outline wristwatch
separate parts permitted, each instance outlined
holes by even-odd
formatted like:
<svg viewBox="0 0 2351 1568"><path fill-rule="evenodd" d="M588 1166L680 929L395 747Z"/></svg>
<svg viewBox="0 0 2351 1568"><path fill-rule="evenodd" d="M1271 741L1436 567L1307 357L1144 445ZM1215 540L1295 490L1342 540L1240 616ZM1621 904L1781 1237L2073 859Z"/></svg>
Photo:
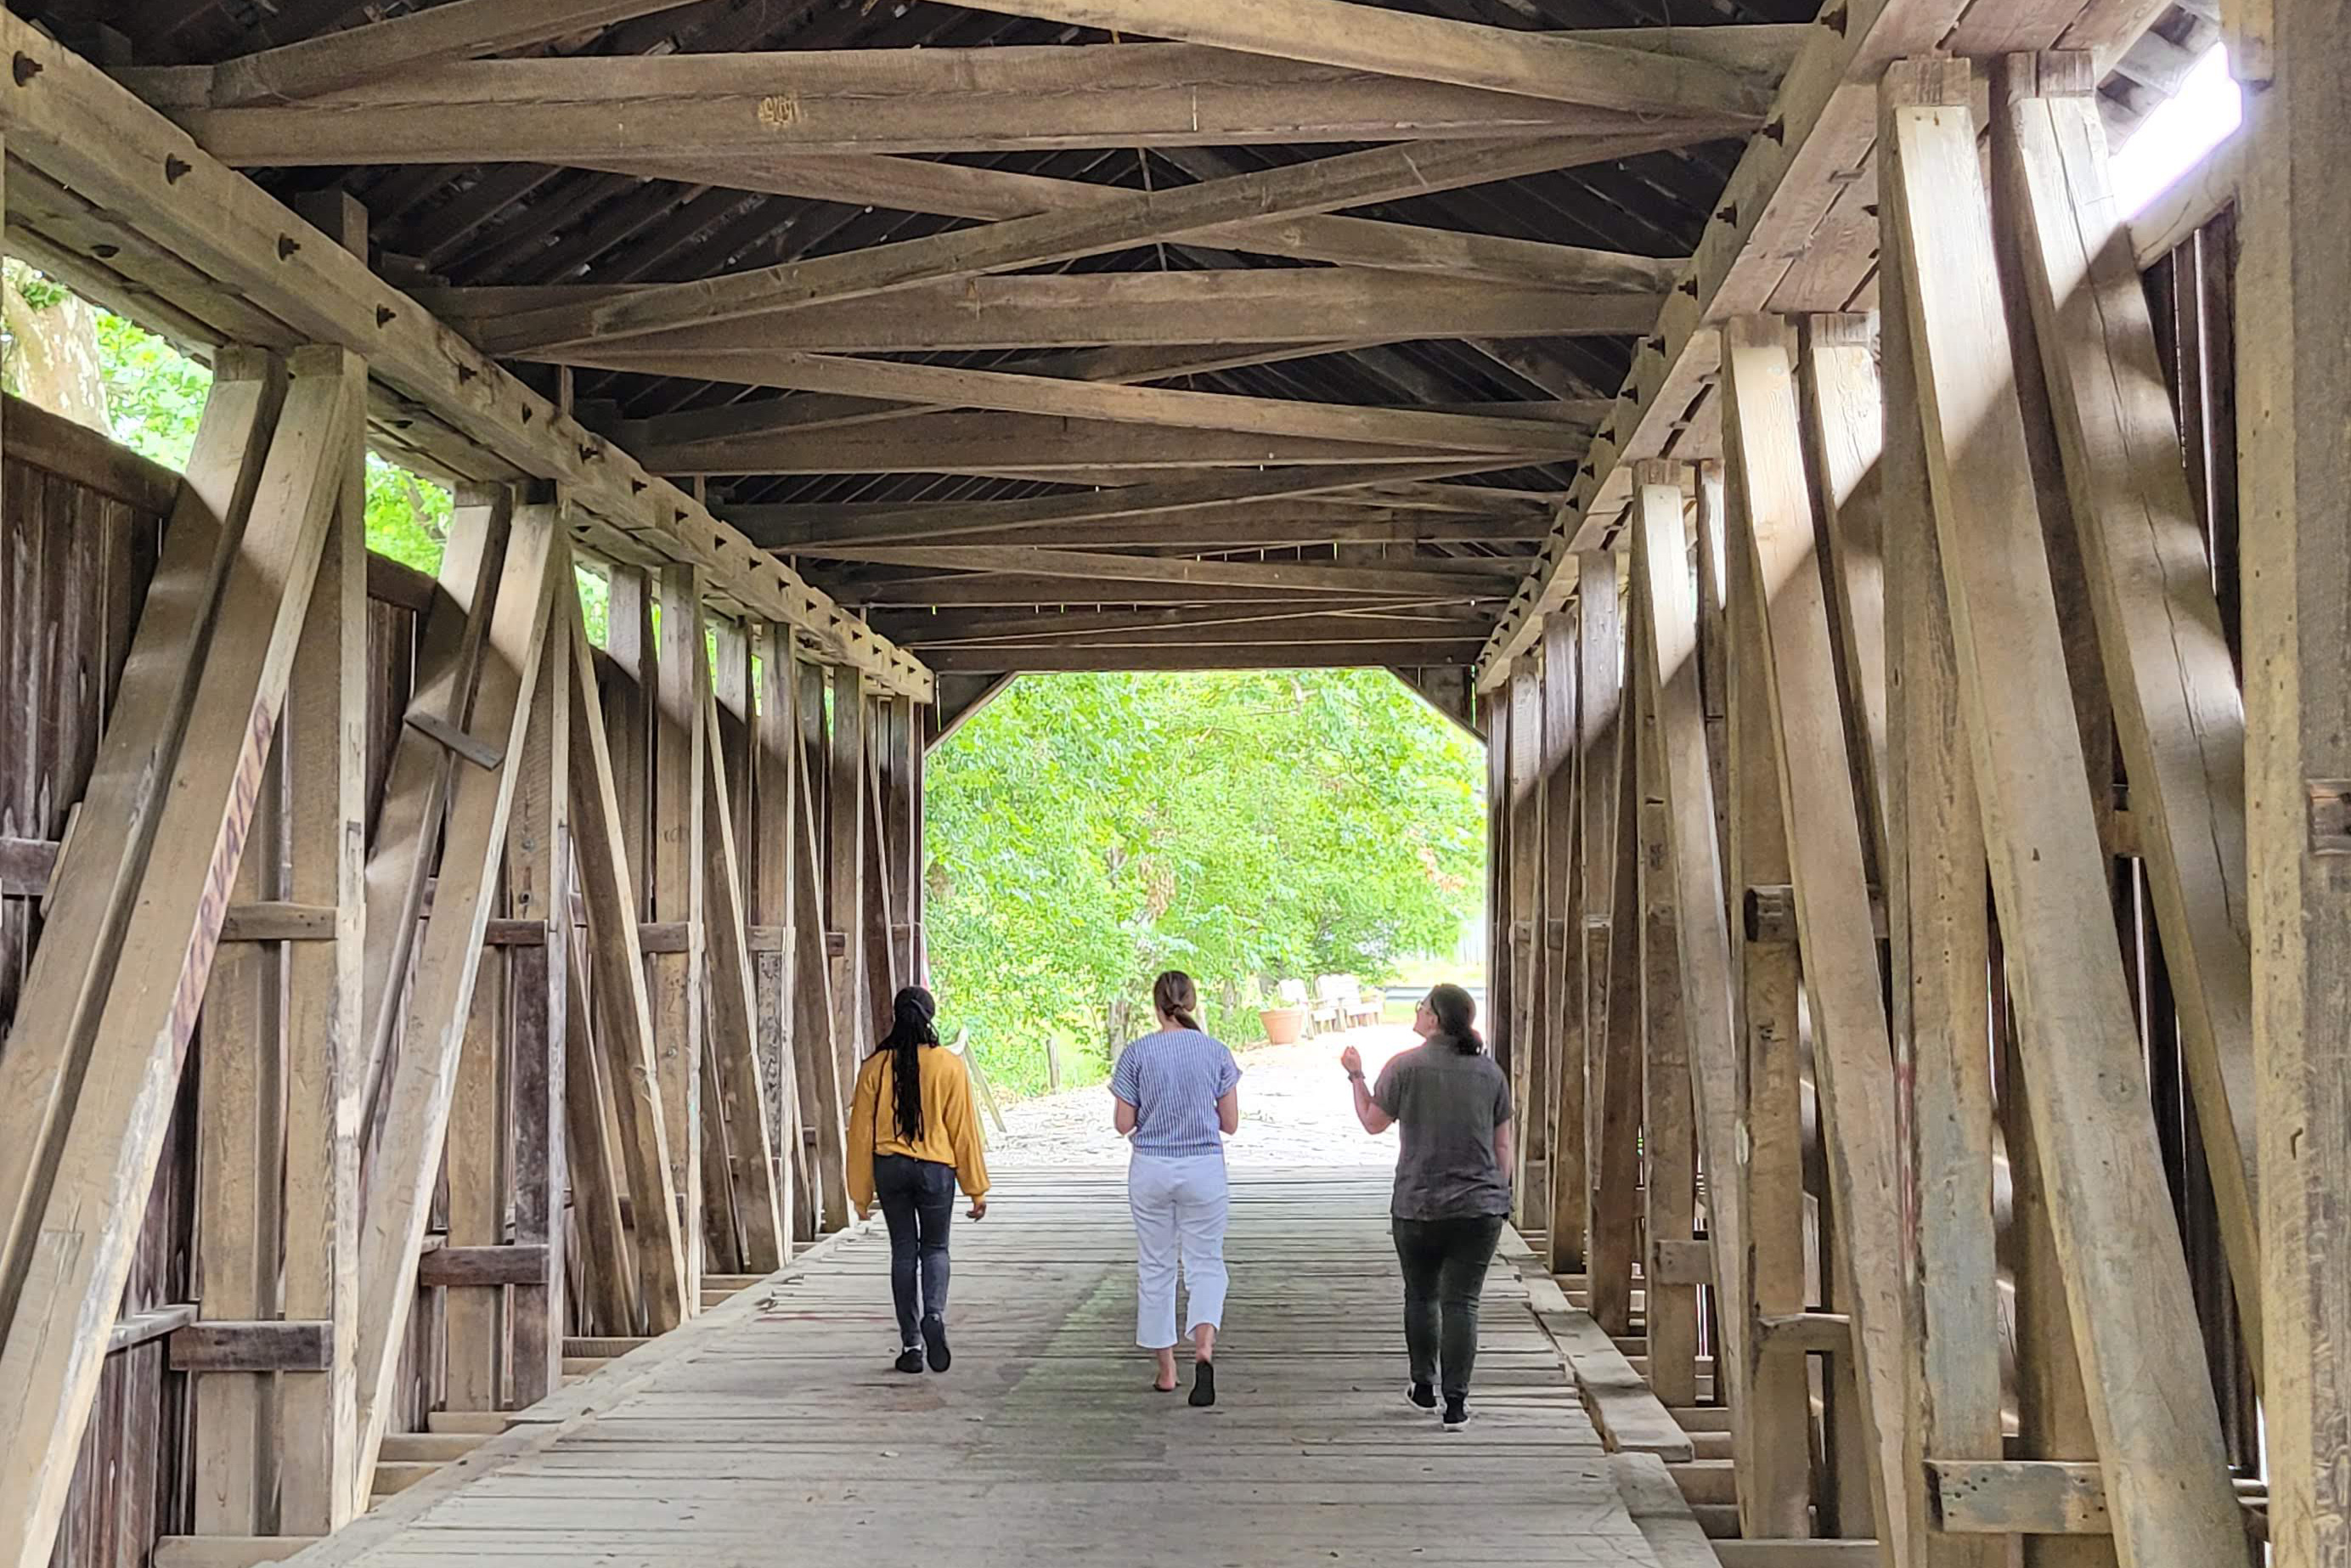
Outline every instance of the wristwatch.
<svg viewBox="0 0 2351 1568"><path fill-rule="evenodd" d="M1351 1081L1359 1082L1364 1081L1365 1074L1360 1070L1348 1071L1347 1076Z"/></svg>

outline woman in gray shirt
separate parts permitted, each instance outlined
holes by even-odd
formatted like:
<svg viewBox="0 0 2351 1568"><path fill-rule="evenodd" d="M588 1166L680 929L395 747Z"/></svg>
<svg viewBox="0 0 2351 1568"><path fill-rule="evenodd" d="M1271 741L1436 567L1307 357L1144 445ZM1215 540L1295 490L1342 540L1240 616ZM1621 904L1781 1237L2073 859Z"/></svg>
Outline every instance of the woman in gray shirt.
<svg viewBox="0 0 2351 1568"><path fill-rule="evenodd" d="M1342 1054L1360 1124L1375 1136L1394 1125L1402 1129L1392 1206L1392 1230L1405 1281L1405 1323L1411 1374L1410 1398L1422 1408L1435 1408L1441 1368L1444 1426L1456 1429L1467 1420L1466 1401L1477 1349L1479 1311L1485 1278L1510 1208L1510 1101L1507 1077L1489 1055L1474 1025L1475 1004L1465 989L1449 984L1437 986L1420 1005L1413 1026L1425 1042L1390 1059L1374 1087L1367 1087L1359 1052L1352 1045Z"/></svg>

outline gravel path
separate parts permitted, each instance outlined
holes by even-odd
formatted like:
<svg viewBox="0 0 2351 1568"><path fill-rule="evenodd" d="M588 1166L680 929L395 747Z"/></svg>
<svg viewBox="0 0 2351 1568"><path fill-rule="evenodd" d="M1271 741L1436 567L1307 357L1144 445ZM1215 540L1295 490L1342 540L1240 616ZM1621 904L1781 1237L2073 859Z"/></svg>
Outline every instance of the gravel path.
<svg viewBox="0 0 2351 1568"><path fill-rule="evenodd" d="M1262 1046L1236 1052L1241 1070L1242 1127L1226 1145L1232 1166L1393 1166L1396 1149L1394 1136L1369 1137L1354 1118L1346 1080L1337 1065L1340 1051L1353 1043L1364 1055L1366 1071L1374 1077L1390 1055L1416 1042L1408 1027L1371 1026L1322 1035L1286 1047ZM1007 1132L986 1125L990 1166L1008 1170L1124 1166L1128 1148L1112 1126L1112 1103L1106 1086L1097 1085L1041 1097L1006 1108Z"/></svg>

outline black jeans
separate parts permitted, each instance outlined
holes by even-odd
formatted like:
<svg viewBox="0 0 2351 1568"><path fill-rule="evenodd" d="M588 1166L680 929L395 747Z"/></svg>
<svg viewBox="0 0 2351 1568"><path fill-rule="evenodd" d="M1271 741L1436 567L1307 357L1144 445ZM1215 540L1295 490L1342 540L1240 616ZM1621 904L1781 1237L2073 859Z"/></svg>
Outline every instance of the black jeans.
<svg viewBox="0 0 2351 1568"><path fill-rule="evenodd" d="M1392 1219L1393 1234L1405 1281L1405 1324L1412 1379L1416 1385L1436 1384L1441 1361L1443 1395L1449 1400L1466 1399L1477 1352L1479 1303L1488 1270L1505 1223L1504 1216L1488 1216L1429 1220Z"/></svg>
<svg viewBox="0 0 2351 1568"><path fill-rule="evenodd" d="M874 1157L874 1188L886 1222L891 1244L893 1292L902 1346L919 1347L917 1281L919 1276L919 1317L944 1317L950 1279L948 1233L956 1196L956 1174L951 1166L900 1155L882 1154Z"/></svg>

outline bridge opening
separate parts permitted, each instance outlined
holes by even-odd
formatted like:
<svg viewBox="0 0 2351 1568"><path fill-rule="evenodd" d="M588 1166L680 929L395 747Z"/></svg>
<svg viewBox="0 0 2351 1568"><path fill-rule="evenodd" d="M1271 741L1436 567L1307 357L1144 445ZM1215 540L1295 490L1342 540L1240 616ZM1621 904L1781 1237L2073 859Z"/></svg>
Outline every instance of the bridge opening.
<svg viewBox="0 0 2351 1568"><path fill-rule="evenodd" d="M989 1127L1008 1164L1109 1165L1125 1157L1103 1088L1121 1046L1155 1027L1148 988L1159 969L1184 968L1200 986L1203 1027L1234 1049L1244 1069L1243 1122L1229 1157L1250 1165L1377 1165L1393 1159L1395 1139L1373 1140L1355 1123L1336 1058L1354 1044L1373 1068L1410 1042L1413 1001L1440 979L1484 991L1485 766L1481 743L1383 668L1028 674L1004 685L925 757L925 917L932 979L947 1032L959 1035L1003 1117Z"/></svg>

